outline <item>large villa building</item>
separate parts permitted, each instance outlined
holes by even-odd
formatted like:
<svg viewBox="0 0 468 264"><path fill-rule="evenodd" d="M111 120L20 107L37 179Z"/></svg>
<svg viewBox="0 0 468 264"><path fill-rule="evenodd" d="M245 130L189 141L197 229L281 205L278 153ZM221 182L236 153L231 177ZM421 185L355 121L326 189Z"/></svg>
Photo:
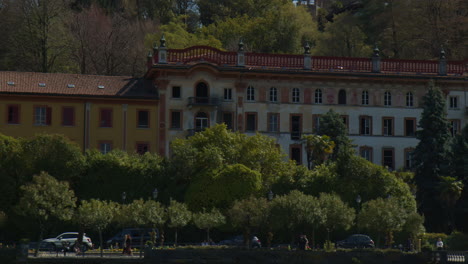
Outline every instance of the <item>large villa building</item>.
<svg viewBox="0 0 468 264"><path fill-rule="evenodd" d="M0 134L27 137L37 133L63 133L85 149L98 148L104 153L115 148L142 153L148 151L170 156L170 142L176 138L185 138L217 123L225 123L229 129L251 135L259 133L273 137L289 157L305 165L305 151L301 139L301 135L315 133L320 126L320 116L332 109L342 116L358 154L375 163L394 169L411 167L411 152L419 141L414 137L422 111L422 99L432 81L443 90L447 101L447 117L450 121L452 134L457 134L468 121L468 61L448 61L442 52L439 60L427 61L380 59L377 48L371 58L312 57L307 46L303 55L264 54L245 52L240 42L238 52L228 52L200 46L183 49L167 49L164 39L159 47L155 47L147 62L148 70L143 79L119 77L43 73L0 72Z"/></svg>

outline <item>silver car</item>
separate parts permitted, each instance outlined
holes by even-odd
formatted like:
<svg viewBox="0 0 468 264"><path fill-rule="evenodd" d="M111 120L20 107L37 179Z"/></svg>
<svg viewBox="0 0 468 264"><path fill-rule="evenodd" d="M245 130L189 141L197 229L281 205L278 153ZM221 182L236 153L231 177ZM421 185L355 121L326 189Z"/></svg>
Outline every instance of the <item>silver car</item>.
<svg viewBox="0 0 468 264"><path fill-rule="evenodd" d="M54 238L51 238L45 239L41 242L51 244L51 245L54 251L60 248L68 247L72 250L78 238L78 232L67 232L61 234ZM86 247L86 249L92 249L93 245L91 239L84 234L83 237L83 243Z"/></svg>

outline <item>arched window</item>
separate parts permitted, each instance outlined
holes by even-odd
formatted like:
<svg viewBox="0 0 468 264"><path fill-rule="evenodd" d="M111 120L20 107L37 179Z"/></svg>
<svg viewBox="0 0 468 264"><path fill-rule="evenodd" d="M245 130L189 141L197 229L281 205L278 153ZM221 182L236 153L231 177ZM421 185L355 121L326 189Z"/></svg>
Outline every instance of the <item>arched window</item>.
<svg viewBox="0 0 468 264"><path fill-rule="evenodd" d="M299 88L293 88L292 93L292 102L295 103L299 103L300 101L300 92Z"/></svg>
<svg viewBox="0 0 468 264"><path fill-rule="evenodd" d="M321 89L316 89L315 92L315 98L314 102L317 104L322 104L322 93Z"/></svg>
<svg viewBox="0 0 468 264"><path fill-rule="evenodd" d="M392 100L391 93L387 91L387 92L384 93L384 105L387 106L391 106L392 104Z"/></svg>
<svg viewBox="0 0 468 264"><path fill-rule="evenodd" d="M277 92L277 88L273 87L272 88L271 86L269 95L270 101L271 102L276 102L278 101Z"/></svg>
<svg viewBox="0 0 468 264"><path fill-rule="evenodd" d="M209 127L208 116L205 112L198 112L196 116L195 117L195 131L198 132L203 130L208 127Z"/></svg>
<svg viewBox="0 0 468 264"><path fill-rule="evenodd" d="M202 82L201 82L196 85L196 89L195 94L197 104L198 103L208 103L209 99L208 91L208 87L206 83Z"/></svg>
<svg viewBox="0 0 468 264"><path fill-rule="evenodd" d="M362 94L362 105L369 105L369 95L368 91L363 91Z"/></svg>
<svg viewBox="0 0 468 264"><path fill-rule="evenodd" d="M247 101L254 101L255 99L255 88L252 86L248 86L247 91Z"/></svg>
<svg viewBox="0 0 468 264"><path fill-rule="evenodd" d="M406 95L406 106L409 107L413 107L414 103L413 100L413 96L412 92L408 92Z"/></svg>
<svg viewBox="0 0 468 264"><path fill-rule="evenodd" d="M342 89L342 90L339 91L338 96L338 104L346 104L346 91Z"/></svg>

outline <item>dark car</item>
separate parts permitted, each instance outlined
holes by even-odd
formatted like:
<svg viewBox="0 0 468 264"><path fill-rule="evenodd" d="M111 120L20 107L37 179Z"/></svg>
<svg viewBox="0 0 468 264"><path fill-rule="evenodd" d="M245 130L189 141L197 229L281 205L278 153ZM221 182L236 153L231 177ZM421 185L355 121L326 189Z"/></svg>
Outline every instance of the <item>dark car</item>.
<svg viewBox="0 0 468 264"><path fill-rule="evenodd" d="M147 241L151 241L151 233L154 229L148 228L144 229L140 228L125 228L111 238L106 241L107 243L106 242L107 247L119 248L123 248L122 247L124 243L124 238L127 233L131 236L132 242L131 244L132 248L139 248L141 245L141 239L143 234L143 243L144 245ZM156 237L158 237L158 231L156 228L154 231L156 232Z"/></svg>
<svg viewBox="0 0 468 264"><path fill-rule="evenodd" d="M224 240L221 241L217 244L219 245L236 246L243 246L244 244L244 239L242 235L240 235Z"/></svg>
<svg viewBox="0 0 468 264"><path fill-rule="evenodd" d="M339 248L373 248L375 247L374 242L369 236L361 234L354 234L343 240L337 242L336 245Z"/></svg>

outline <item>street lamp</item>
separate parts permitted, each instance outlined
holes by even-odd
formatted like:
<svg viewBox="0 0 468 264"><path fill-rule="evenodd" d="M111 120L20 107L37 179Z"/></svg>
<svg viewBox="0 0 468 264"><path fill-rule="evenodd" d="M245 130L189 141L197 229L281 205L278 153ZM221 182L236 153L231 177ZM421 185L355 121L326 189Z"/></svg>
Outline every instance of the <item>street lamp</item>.
<svg viewBox="0 0 468 264"><path fill-rule="evenodd" d="M358 234L359 232L358 216L360 210L361 196L358 194L356 198L357 208L356 223Z"/></svg>
<svg viewBox="0 0 468 264"><path fill-rule="evenodd" d="M158 195L158 191L157 188L155 188L152 193L153 199L156 200Z"/></svg>
<svg viewBox="0 0 468 264"><path fill-rule="evenodd" d="M126 203L125 202L127 195L125 191L124 192L123 191L121 195L122 201L122 203Z"/></svg>

